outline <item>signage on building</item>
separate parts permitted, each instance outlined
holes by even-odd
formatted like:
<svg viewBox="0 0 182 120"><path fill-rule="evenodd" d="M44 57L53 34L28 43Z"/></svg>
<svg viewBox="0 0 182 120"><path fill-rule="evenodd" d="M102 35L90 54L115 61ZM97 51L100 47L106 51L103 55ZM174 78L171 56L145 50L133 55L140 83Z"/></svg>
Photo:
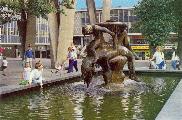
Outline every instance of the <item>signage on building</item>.
<svg viewBox="0 0 182 120"><path fill-rule="evenodd" d="M133 35L129 36L131 39L145 39L145 37L141 35Z"/></svg>
<svg viewBox="0 0 182 120"><path fill-rule="evenodd" d="M132 49L149 49L149 46L131 46Z"/></svg>

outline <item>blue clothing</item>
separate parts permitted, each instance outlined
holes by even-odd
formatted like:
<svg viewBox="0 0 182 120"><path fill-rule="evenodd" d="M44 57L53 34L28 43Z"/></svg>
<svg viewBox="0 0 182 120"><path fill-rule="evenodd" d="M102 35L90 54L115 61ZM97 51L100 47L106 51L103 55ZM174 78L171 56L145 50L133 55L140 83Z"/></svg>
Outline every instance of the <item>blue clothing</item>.
<svg viewBox="0 0 182 120"><path fill-rule="evenodd" d="M77 60L74 60L73 65L77 73L78 69L77 64Z"/></svg>
<svg viewBox="0 0 182 120"><path fill-rule="evenodd" d="M73 59L69 59L69 62L68 73L73 72L74 60Z"/></svg>
<svg viewBox="0 0 182 120"><path fill-rule="evenodd" d="M173 69L176 70L176 68L177 60L172 60L171 64L172 64Z"/></svg>
<svg viewBox="0 0 182 120"><path fill-rule="evenodd" d="M156 64L158 67L158 69L163 69L165 63L164 62L163 60L160 64Z"/></svg>
<svg viewBox="0 0 182 120"><path fill-rule="evenodd" d="M25 51L25 57L28 58L33 58L33 51L29 49L30 50Z"/></svg>

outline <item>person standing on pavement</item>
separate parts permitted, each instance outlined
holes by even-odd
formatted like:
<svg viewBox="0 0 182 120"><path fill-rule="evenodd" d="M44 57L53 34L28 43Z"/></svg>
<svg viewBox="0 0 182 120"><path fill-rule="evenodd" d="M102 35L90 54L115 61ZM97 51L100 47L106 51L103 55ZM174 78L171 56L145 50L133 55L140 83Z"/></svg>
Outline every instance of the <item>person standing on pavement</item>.
<svg viewBox="0 0 182 120"><path fill-rule="evenodd" d="M156 51L153 56L152 59L149 60L151 61L155 60L156 61L157 69L163 69L163 68L165 64L164 57L164 52L163 54L161 46L157 46L156 49Z"/></svg>
<svg viewBox="0 0 182 120"><path fill-rule="evenodd" d="M3 73L2 75L6 76L5 71L6 67L7 69L8 63L5 56L3 57L2 66L1 65Z"/></svg>
<svg viewBox="0 0 182 120"><path fill-rule="evenodd" d="M72 49L73 55L73 65L77 73L78 69L77 64L78 63L77 60L77 52L75 50L77 49Z"/></svg>
<svg viewBox="0 0 182 120"><path fill-rule="evenodd" d="M34 54L30 44L29 45L27 50L26 50L24 55L26 62L29 62L30 64L31 69L32 67L32 63L33 65L32 61L33 63Z"/></svg>
<svg viewBox="0 0 182 120"><path fill-rule="evenodd" d="M177 67L179 71L180 70L179 66L180 60L178 55L177 57L176 50L174 47L172 49L173 51L172 55L171 64L174 70L176 70Z"/></svg>
<svg viewBox="0 0 182 120"><path fill-rule="evenodd" d="M72 50L72 47L68 47L68 53L67 58L69 61L68 72L67 73L73 72L74 58L74 54Z"/></svg>
<svg viewBox="0 0 182 120"><path fill-rule="evenodd" d="M73 42L71 44L72 52L71 50L73 57L73 67L75 68L76 72L78 71L77 64L77 50Z"/></svg>
<svg viewBox="0 0 182 120"><path fill-rule="evenodd" d="M3 57L4 48L0 47L0 60L4 58Z"/></svg>

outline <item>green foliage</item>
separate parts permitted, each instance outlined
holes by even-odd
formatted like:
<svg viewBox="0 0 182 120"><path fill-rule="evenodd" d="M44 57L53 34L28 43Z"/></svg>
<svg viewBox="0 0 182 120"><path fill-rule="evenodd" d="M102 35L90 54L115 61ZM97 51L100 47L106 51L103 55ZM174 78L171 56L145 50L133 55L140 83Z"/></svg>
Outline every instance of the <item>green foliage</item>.
<svg viewBox="0 0 182 120"><path fill-rule="evenodd" d="M176 16L174 14L174 10L173 3L174 5L174 0L142 0L138 6L136 6L135 11L139 19L136 26L137 26L139 30L149 41L150 45L154 46L159 45L163 45L165 41L169 36L169 33L175 31Z"/></svg>
<svg viewBox="0 0 182 120"><path fill-rule="evenodd" d="M52 6L51 5L49 1L50 0L29 0L26 5L26 9L29 15L30 14L34 15L38 17L40 16L46 18L47 14L51 12L51 11L55 11L55 8Z"/></svg>
<svg viewBox="0 0 182 120"><path fill-rule="evenodd" d="M28 85L29 81L27 80L21 80L19 84L20 85Z"/></svg>
<svg viewBox="0 0 182 120"><path fill-rule="evenodd" d="M174 13L176 17L177 23L176 24L178 32L180 28L181 30L182 22L182 9L181 8L182 4L182 0L174 0L174 5L173 3L175 13L174 11Z"/></svg>
<svg viewBox="0 0 182 120"><path fill-rule="evenodd" d="M74 0L72 0L70 3L70 0L62 0L60 4L59 1L60 0L1 0L0 3L0 22L1 24L7 22L11 21L13 16L20 15L22 10L24 10L25 11L27 15L34 15L38 17L39 17L47 18L47 14L49 14L51 12L56 12L60 13L65 14L64 9L62 9L58 6L61 5L62 5L68 8L71 8ZM13 14L12 15L12 16L4 18L3 19L2 14L6 14L7 11L4 10L4 8L8 8L9 13ZM54 2L56 4L55 7L52 3Z"/></svg>

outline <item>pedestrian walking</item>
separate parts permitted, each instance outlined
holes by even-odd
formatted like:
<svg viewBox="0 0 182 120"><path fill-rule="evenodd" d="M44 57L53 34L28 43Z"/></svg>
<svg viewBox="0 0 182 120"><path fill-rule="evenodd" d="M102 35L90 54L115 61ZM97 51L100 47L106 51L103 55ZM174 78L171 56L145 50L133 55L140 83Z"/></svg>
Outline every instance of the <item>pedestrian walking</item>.
<svg viewBox="0 0 182 120"><path fill-rule="evenodd" d="M3 59L3 53L5 49L1 47L0 48L0 60Z"/></svg>
<svg viewBox="0 0 182 120"><path fill-rule="evenodd" d="M72 47L69 47L68 50L68 54L67 58L69 61L68 72L67 73L73 72L74 60L74 54L72 50Z"/></svg>
<svg viewBox="0 0 182 120"><path fill-rule="evenodd" d="M6 76L5 71L7 69L8 65L8 61L7 61L5 56L3 56L3 59L2 63L1 68L3 72L3 74L1 75Z"/></svg>
<svg viewBox="0 0 182 120"><path fill-rule="evenodd" d="M73 59L73 65L77 73L78 69L77 64L78 64L77 59L77 52L75 50L77 49L72 49Z"/></svg>
<svg viewBox="0 0 182 120"><path fill-rule="evenodd" d="M77 49L73 42L72 41L70 48L71 46L71 50L73 57L73 67L75 68L76 72L78 71L77 64L77 56L78 58L77 52L78 54Z"/></svg>
<svg viewBox="0 0 182 120"><path fill-rule="evenodd" d="M28 48L25 52L24 57L25 57L25 61L30 63L30 67L32 68L32 63L33 65L32 61L33 63L34 54L30 44L29 44Z"/></svg>

